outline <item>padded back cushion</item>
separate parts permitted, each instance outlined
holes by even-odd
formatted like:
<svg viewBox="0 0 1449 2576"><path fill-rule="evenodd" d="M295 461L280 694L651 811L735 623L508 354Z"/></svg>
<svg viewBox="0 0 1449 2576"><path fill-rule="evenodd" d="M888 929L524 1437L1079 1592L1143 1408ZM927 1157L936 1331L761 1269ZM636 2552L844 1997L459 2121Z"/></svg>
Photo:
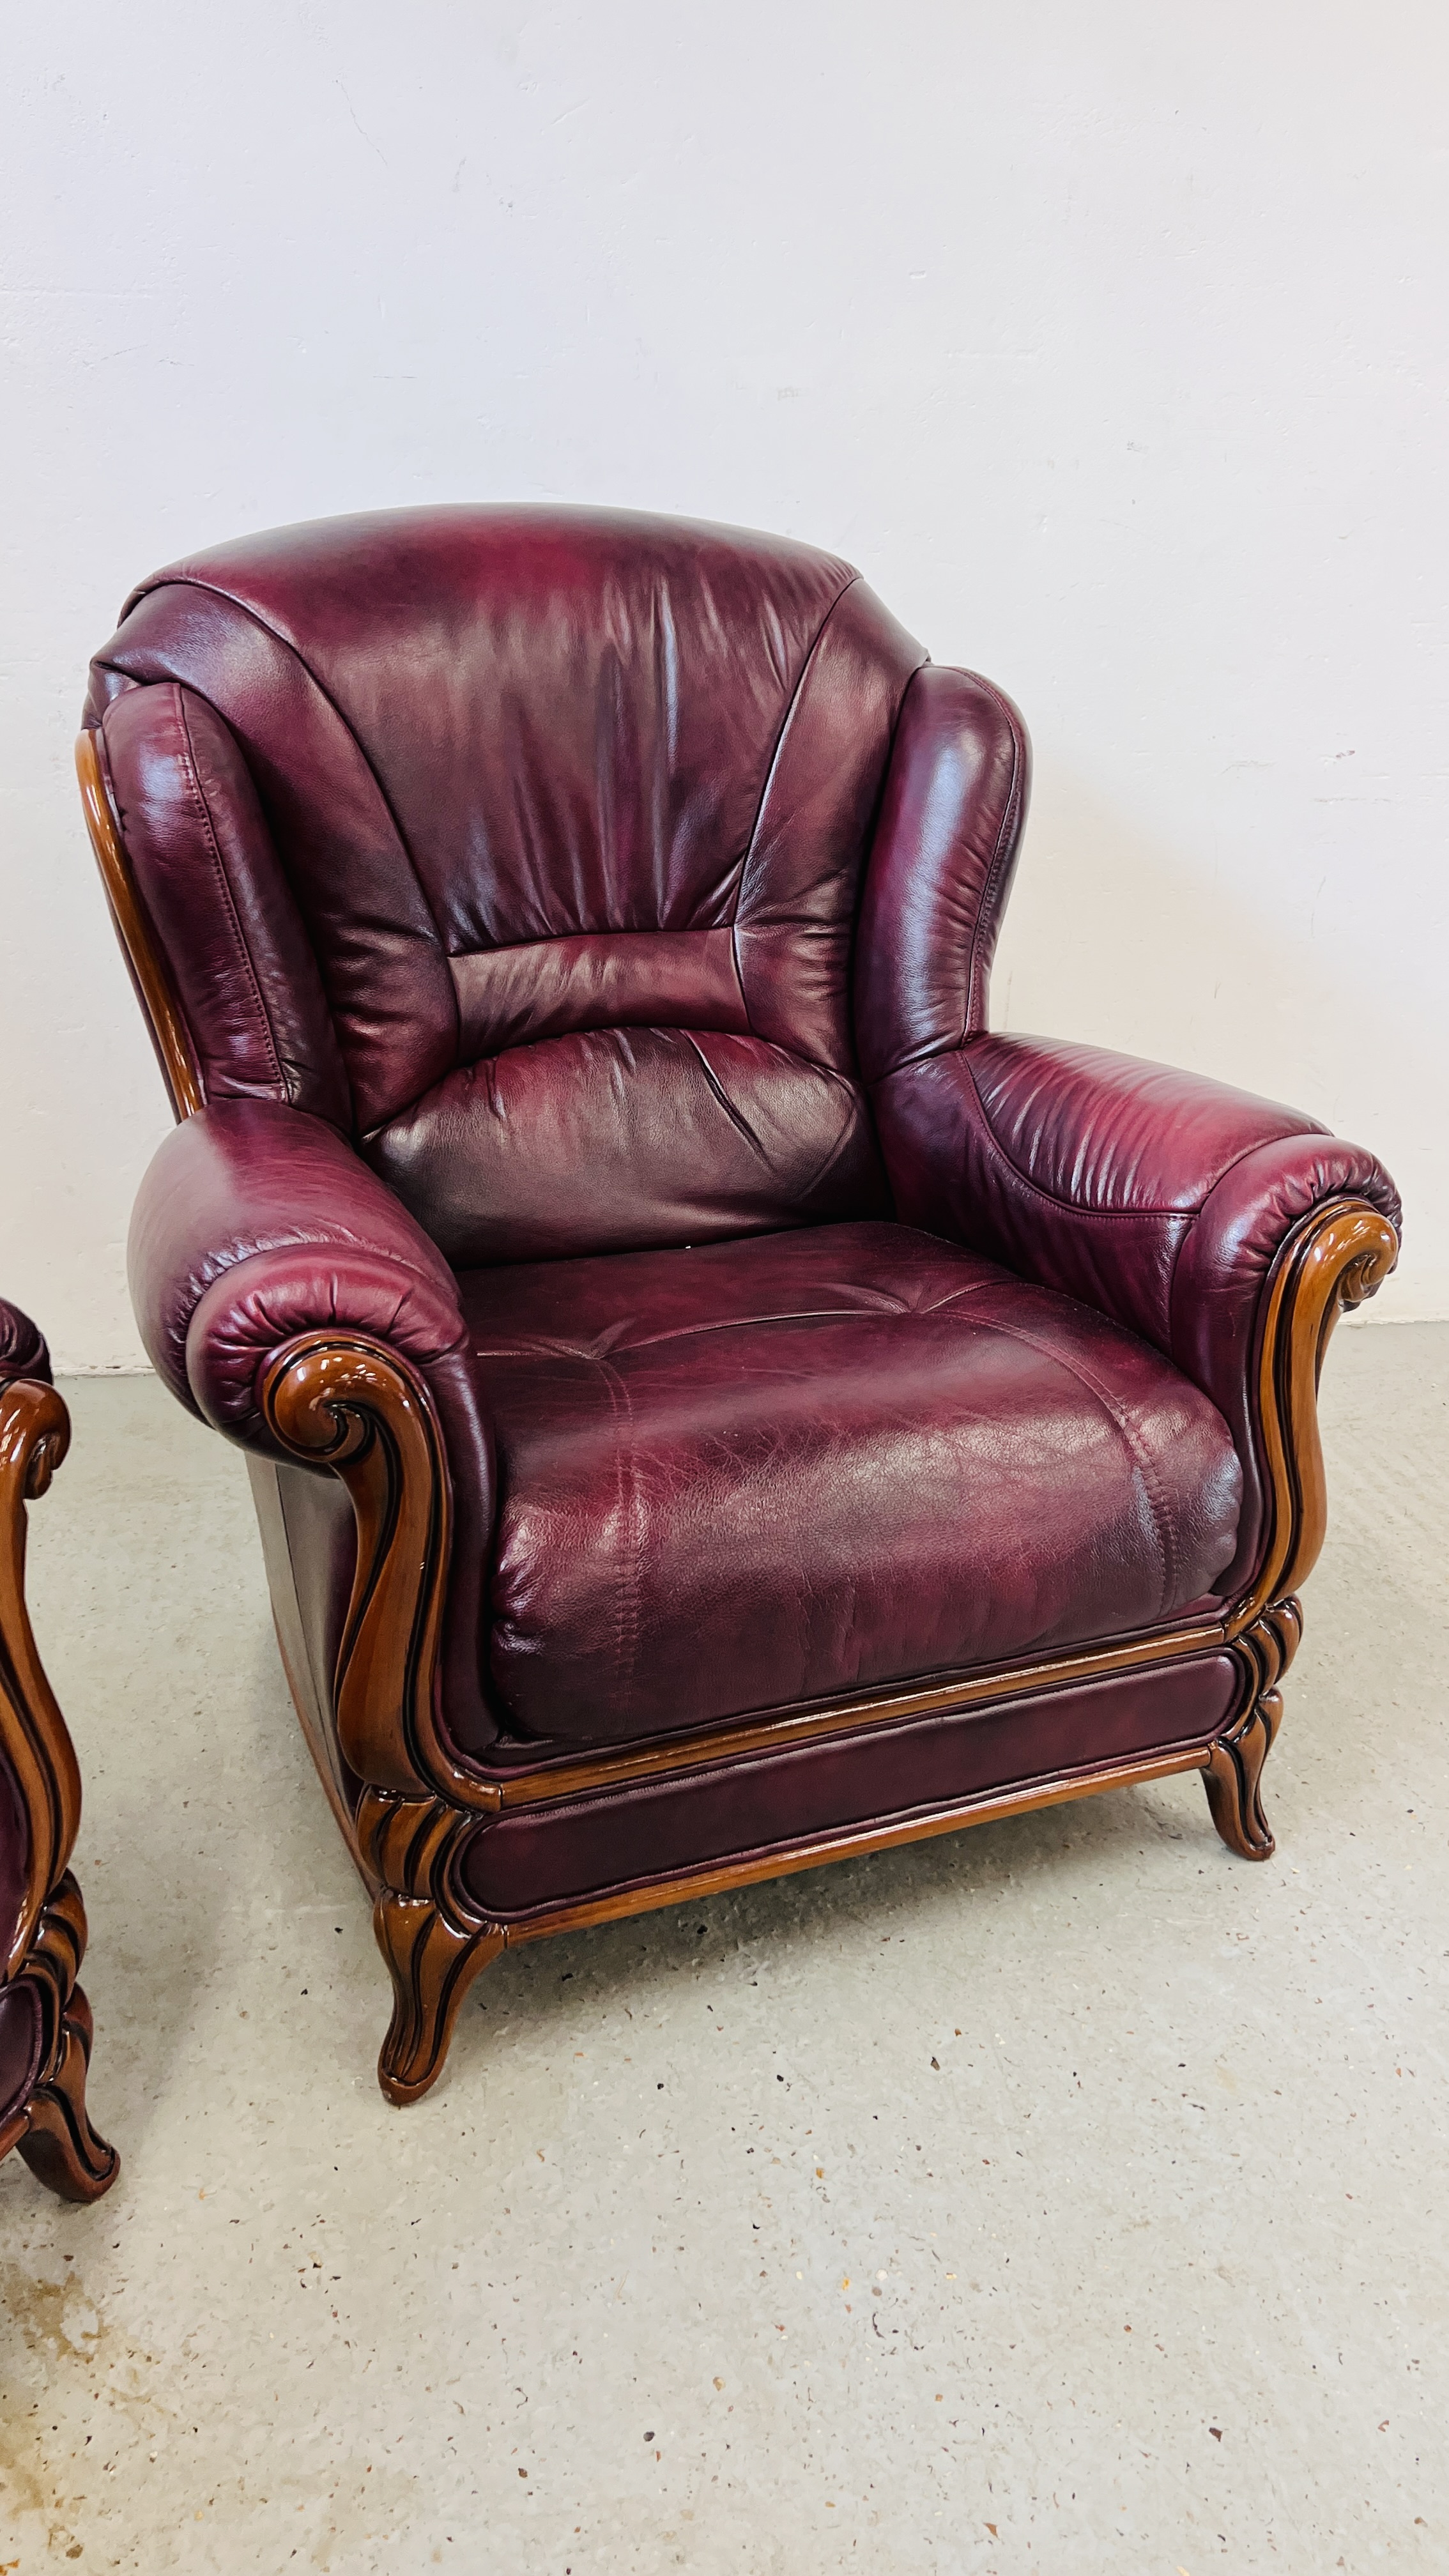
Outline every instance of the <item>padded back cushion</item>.
<svg viewBox="0 0 1449 2576"><path fill-rule="evenodd" d="M260 1091L341 1123L456 1265L682 1241L874 1212L886 1194L852 1051L849 959L864 860L903 692L924 656L845 563L782 539L623 514L469 508L383 514L270 533L188 560L142 585L94 667L92 702L133 867L189 1022L209 1097Z"/></svg>

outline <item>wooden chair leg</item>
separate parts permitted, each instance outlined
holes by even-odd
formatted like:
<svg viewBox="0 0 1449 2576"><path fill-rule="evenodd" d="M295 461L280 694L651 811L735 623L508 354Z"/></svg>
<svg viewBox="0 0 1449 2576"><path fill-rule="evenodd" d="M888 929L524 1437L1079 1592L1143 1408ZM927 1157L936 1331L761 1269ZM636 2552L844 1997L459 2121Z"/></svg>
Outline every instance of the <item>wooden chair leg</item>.
<svg viewBox="0 0 1449 2576"><path fill-rule="evenodd" d="M1283 1702L1277 1683L1294 1655L1302 1632L1301 1608L1294 1597L1275 1603L1237 1642L1235 1650L1244 1666L1247 1704L1239 1718L1213 1746L1203 1776L1211 1816L1222 1841L1239 1856L1251 1860L1267 1860L1274 1852L1276 1842L1266 1820L1260 1796L1261 1771L1282 1722Z"/></svg>
<svg viewBox="0 0 1449 2576"><path fill-rule="evenodd" d="M1240 1725L1214 1745L1203 1779L1213 1822L1223 1842L1238 1855L1249 1860L1267 1860L1275 1850L1275 1839L1266 1821L1259 1792L1261 1771L1273 1737L1265 1713L1256 1707Z"/></svg>
<svg viewBox="0 0 1449 2576"><path fill-rule="evenodd" d="M388 2100L398 2106L410 2105L429 2090L442 2072L458 2012L472 1981L505 1947L502 1929L461 1927L427 1900L405 1898L385 1889L377 1901L374 1921L377 1938L393 1982L394 2010L378 2061L379 2084Z"/></svg>
<svg viewBox="0 0 1449 2576"><path fill-rule="evenodd" d="M93 2129L84 2097L93 2030L92 2011L81 1987L72 1989L61 2026L59 2051L50 2072L31 2098L28 2127L18 2142L19 2152L40 2181L63 2199L88 2204L107 2192L119 2169L118 2153Z"/></svg>
<svg viewBox="0 0 1449 2576"><path fill-rule="evenodd" d="M377 1889L373 1928L393 1983L394 2009L377 2065L380 2085L388 2100L400 2106L414 2102L430 2089L441 2073L459 2009L472 1981L505 1947L505 1929L471 1912L459 1887L454 1865L460 1843L477 1829L478 1819L440 1800L399 1799L368 1789L359 1809L359 1843L364 1865Z"/></svg>

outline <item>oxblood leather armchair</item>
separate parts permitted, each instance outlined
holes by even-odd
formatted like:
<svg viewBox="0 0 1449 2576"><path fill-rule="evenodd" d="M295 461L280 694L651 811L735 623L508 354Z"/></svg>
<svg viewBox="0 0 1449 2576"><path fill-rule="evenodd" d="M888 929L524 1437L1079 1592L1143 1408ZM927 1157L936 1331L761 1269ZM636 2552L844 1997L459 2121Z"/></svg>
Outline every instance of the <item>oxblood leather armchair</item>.
<svg viewBox="0 0 1449 2576"><path fill-rule="evenodd" d="M46 1344L28 1317L0 1298L0 1944L0 2159L16 2147L40 2179L67 2200L92 2201L110 2187L120 2160L91 2127L84 2095L93 2028L90 2006L76 1979L86 1946L86 1918L79 1890L67 1866L79 1822L81 1790L74 1750L36 1649L24 1595L27 1503L45 1492L70 1443L69 1414L52 1385Z"/></svg>
<svg viewBox="0 0 1449 2576"><path fill-rule="evenodd" d="M1199 1767L1223 1838L1247 1858L1272 1851L1257 1792L1324 1512L1313 1398L1327 1329L1393 1266L1399 1205L1381 1166L1292 1109L1102 1051L987 1032L987 976L1025 814L1028 743L1014 708L982 679L931 665L848 565L784 540L626 515L461 508L382 515L259 535L174 566L140 587L96 662L78 758L94 844L180 1120L143 1183L132 1234L132 1286L149 1353L177 1395L249 1454L283 1655L308 1742L375 1907L396 2000L379 2074L397 2102L434 2081L467 1980L506 1944L1127 1781Z"/></svg>

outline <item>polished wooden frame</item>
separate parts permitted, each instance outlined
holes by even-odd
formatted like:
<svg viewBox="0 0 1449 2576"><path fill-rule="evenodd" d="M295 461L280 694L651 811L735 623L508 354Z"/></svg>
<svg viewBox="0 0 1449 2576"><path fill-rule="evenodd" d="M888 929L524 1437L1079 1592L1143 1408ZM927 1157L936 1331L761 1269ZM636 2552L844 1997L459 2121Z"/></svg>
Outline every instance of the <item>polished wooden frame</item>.
<svg viewBox="0 0 1449 2576"><path fill-rule="evenodd" d="M82 1792L73 1746L36 1647L24 1593L27 1504L44 1494L69 1445L70 1423L64 1401L50 1385L19 1376L0 1385L0 1751L17 1786L30 1835L19 1917L0 1967L0 1990L19 1983L33 1987L39 2010L40 2054L31 2093L0 2122L0 2158L16 2147L43 2182L67 2200L92 2201L108 2189L118 2170L118 2156L91 2125L84 2095L93 2028L89 2003L76 1981L86 1946L86 1918L79 1889L68 1865L79 1822Z"/></svg>
<svg viewBox="0 0 1449 2576"><path fill-rule="evenodd" d="M1317 1559L1327 1521L1316 1387L1335 1322L1377 1289L1398 1258L1395 1228L1369 1202L1342 1195L1321 1202L1288 1234L1263 1290L1255 1368L1259 1435L1269 1521L1256 1580L1222 1615L1060 1655L678 1734L618 1751L552 1755L503 1768L460 1762L440 1727L439 1656L451 1545L451 1494L441 1430L423 1379L398 1355L370 1337L331 1329L298 1335L274 1356L258 1394L267 1430L285 1456L336 1474L352 1500L357 1542L355 1577L328 1706L320 1709L279 1617L283 1656L304 1730L358 1868L373 1895L376 1936L392 1977L395 2006L378 2065L383 2092L398 2104L419 2098L440 2074L457 2012L471 1979L504 1947L1174 1772L1200 1769L1218 1834L1242 1858L1265 1860L1275 1848L1261 1805L1259 1778L1283 1713L1279 1684L1302 1634L1297 1589ZM490 1919L470 1902L458 1868L464 1847L490 1816L598 1793L927 1714L990 1708L1022 1695L1155 1670L1226 1649L1241 1679L1231 1720L1206 1740L1024 1781L897 1819L787 1842L767 1855L705 1866L539 1908L519 1922ZM188 1040L136 894L93 738L83 735L77 759L96 856L178 1116L199 1104L200 1085ZM342 1792L332 1748L364 1786L354 1814Z"/></svg>

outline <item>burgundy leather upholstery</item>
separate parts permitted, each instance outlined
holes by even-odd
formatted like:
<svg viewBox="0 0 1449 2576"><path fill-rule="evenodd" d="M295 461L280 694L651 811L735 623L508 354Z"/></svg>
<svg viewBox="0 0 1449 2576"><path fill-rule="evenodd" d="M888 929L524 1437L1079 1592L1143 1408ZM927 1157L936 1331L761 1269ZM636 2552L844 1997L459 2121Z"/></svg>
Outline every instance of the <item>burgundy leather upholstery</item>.
<svg viewBox="0 0 1449 2576"><path fill-rule="evenodd" d="M48 1349L43 1336L28 1316L4 1299L0 1297L0 1388L20 1378L51 1384L51 1367Z"/></svg>
<svg viewBox="0 0 1449 2576"><path fill-rule="evenodd" d="M933 1227L1099 1309L1163 1351L1217 1406L1236 1436L1245 1471L1242 1524L1233 1560L1221 1572L1227 1593L1247 1581L1262 1540L1263 1499L1253 1429L1252 1348L1261 1290L1276 1253L1293 1225L1322 1199L1349 1192L1369 1199L1399 1224L1398 1194L1373 1156L1336 1140L1300 1113L1190 1074L1087 1047L979 1031L958 1047L893 1068L873 1088L876 1115L899 1214L912 1223Z"/></svg>
<svg viewBox="0 0 1449 2576"><path fill-rule="evenodd" d="M856 1030L897 1217L940 1232L1099 1309L1167 1354L1228 1419L1245 1469L1238 1547L1220 1579L1229 1594L1247 1582L1263 1540L1263 1495L1253 1430L1252 1346L1263 1282L1289 1230L1321 1200L1351 1191L1402 1224L1397 1191L1373 1155L1333 1139L1311 1116L1188 1073L1057 1040L989 1034L986 1024L991 963L1019 849L1030 762L1025 730L1011 702L973 675L927 669L918 674L903 709L865 889L856 972Z"/></svg>
<svg viewBox="0 0 1449 2576"><path fill-rule="evenodd" d="M142 587L97 663L92 701L138 882L200 1043L208 1097L270 1096L343 1124L451 1260L463 1264L735 1234L888 1205L854 1057L848 976L861 864L906 683L924 657L847 565L786 541L610 514L435 510L283 531L186 562Z"/></svg>
<svg viewBox="0 0 1449 2576"><path fill-rule="evenodd" d="M438 1403L456 1503L443 1714L463 1751L642 1733L1140 1627L1249 1580L1264 1537L1251 1362L1266 1271L1301 1213L1347 1188L1398 1214L1381 1167L1294 1111L1100 1052L987 1032L987 979L1027 807L1028 740L1010 702L973 674L931 667L846 563L779 539L616 514L473 509L390 514L249 538L144 583L95 665L89 706L140 894L190 1032L208 1105L158 1156L136 1212L131 1277L148 1349L182 1399L258 1450L257 1378L290 1333L335 1323L385 1338L418 1368ZM346 1521L300 1506L294 1473L286 1520L301 1593L336 1628Z"/></svg>
<svg viewBox="0 0 1449 2576"><path fill-rule="evenodd" d="M1234 1548L1242 1475L1224 1420L1175 1368L1094 1312L928 1235L894 1224L854 1223L678 1252L610 1256L469 1274L461 1284L478 1351L481 1396L498 1444L501 1501L494 1555L491 1679L509 1725L528 1735L616 1739L854 1690L908 1675L968 1669L1169 1620L1205 1593Z"/></svg>
<svg viewBox="0 0 1449 2576"><path fill-rule="evenodd" d="M437 1406L452 1480L457 1537L444 1643L450 1722L460 1743L476 1747L495 1732L482 1690L479 1651L493 1506L492 1434L480 1405L455 1277L429 1238L350 1146L323 1121L269 1100L223 1100L185 1120L163 1144L143 1180L132 1219L129 1254L132 1295L147 1350L160 1376L190 1409L258 1455L273 1454L257 1408L258 1382L270 1355L292 1335L335 1325L379 1339L419 1370ZM330 1571L317 1579L329 1596L338 1588ZM350 1511L343 1511L340 1535L350 1542Z"/></svg>

